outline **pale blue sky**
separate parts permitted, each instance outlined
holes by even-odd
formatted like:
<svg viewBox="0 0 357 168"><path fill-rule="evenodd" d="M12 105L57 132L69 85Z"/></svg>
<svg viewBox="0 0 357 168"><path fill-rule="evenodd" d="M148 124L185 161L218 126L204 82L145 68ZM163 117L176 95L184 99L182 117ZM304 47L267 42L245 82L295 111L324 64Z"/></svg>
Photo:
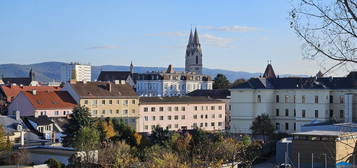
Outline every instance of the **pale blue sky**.
<svg viewBox="0 0 357 168"><path fill-rule="evenodd" d="M184 67L185 48L191 26L197 26L203 51L203 62L205 67L254 72L262 72L266 66L267 60L272 60L276 73L281 74L291 73L312 75L316 73L320 68L315 61L303 60L301 53L301 42L289 27L288 14L291 7L288 0L168 0L114 0L110 1L78 0L45 1L35 0L2 0L0 4L0 63L16 63L25 64L49 61L62 61L67 62L76 61L98 65L110 64L117 65L128 65L132 59L135 65L146 66L166 66L172 64L177 67Z"/></svg>

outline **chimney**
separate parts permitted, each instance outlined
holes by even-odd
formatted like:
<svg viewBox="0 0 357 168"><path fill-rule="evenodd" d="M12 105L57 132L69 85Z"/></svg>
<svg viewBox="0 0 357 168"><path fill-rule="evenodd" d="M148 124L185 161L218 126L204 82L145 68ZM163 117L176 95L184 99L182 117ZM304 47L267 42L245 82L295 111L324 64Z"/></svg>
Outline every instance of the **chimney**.
<svg viewBox="0 0 357 168"><path fill-rule="evenodd" d="M37 94L37 91L36 90L32 90L32 94L35 95Z"/></svg>
<svg viewBox="0 0 357 168"><path fill-rule="evenodd" d="M20 111L17 110L15 113L15 119L18 121L20 121Z"/></svg>
<svg viewBox="0 0 357 168"><path fill-rule="evenodd" d="M113 91L112 90L112 88L111 83L107 83L107 87L109 92Z"/></svg>

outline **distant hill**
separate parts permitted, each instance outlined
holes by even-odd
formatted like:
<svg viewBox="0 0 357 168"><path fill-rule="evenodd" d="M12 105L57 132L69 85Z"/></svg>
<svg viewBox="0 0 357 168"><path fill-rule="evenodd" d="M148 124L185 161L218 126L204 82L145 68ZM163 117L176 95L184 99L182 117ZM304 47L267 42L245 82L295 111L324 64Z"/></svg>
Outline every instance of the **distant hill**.
<svg viewBox="0 0 357 168"><path fill-rule="evenodd" d="M45 62L39 63L26 65L16 64L0 64L0 75L3 75L5 77L24 77L28 76L30 68L32 68L36 76L36 80L41 81L60 81L61 75L60 71L62 66L66 64L62 62ZM248 79L252 77L258 77L262 73L254 73L239 71L233 71L218 69L203 68L203 73L209 75L213 78L219 73L224 74L231 82L237 79L242 78ZM115 70L120 71L125 71L129 70L129 66L101 65L103 66L92 66L92 80L96 80L101 70L107 71L111 71ZM166 70L166 67L149 67L135 66L134 71L141 73L149 71L159 71ZM176 71L184 71L184 68L175 68ZM287 74L288 75L280 75L283 76L292 76ZM297 75L300 76L305 76L303 75Z"/></svg>

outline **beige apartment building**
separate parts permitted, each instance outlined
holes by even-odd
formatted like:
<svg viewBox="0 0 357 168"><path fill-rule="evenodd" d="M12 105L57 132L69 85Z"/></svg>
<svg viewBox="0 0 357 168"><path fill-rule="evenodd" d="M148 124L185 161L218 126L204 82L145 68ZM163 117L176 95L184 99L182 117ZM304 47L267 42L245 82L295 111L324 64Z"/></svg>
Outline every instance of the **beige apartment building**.
<svg viewBox="0 0 357 168"><path fill-rule="evenodd" d="M168 129L172 131L183 130L188 130L196 128L200 128L204 130L213 131L221 131L225 129L225 103L222 101L214 99L207 97L197 97L181 96L179 97L141 97L140 100L139 110L140 112L139 123L139 127L138 132L146 132L150 133L155 126L159 126Z"/></svg>
<svg viewBox="0 0 357 168"><path fill-rule="evenodd" d="M88 107L92 117L99 117L104 118L108 117L113 118L118 118L122 119L134 128L138 128L137 122L139 115L139 98L133 88L128 84L123 81L117 81L113 82L74 82L66 83L63 90L68 91L74 99L80 106L84 106Z"/></svg>

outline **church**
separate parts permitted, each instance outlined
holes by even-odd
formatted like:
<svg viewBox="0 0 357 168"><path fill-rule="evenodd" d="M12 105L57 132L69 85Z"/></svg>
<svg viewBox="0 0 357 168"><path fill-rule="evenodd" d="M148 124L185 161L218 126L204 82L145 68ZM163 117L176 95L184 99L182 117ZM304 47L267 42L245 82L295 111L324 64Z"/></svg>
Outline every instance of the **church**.
<svg viewBox="0 0 357 168"><path fill-rule="evenodd" d="M191 30L186 50L185 61L185 71L183 72L175 71L173 65L170 64L165 71L157 71L142 73L135 73L133 64L131 63L130 67L130 71L102 71L98 77L98 81L106 81L125 80L135 88L138 95L143 96L182 96L195 90L201 89L206 90L212 89L213 82L211 76L202 74L203 65L202 62L202 51L197 30L196 28L194 32Z"/></svg>

